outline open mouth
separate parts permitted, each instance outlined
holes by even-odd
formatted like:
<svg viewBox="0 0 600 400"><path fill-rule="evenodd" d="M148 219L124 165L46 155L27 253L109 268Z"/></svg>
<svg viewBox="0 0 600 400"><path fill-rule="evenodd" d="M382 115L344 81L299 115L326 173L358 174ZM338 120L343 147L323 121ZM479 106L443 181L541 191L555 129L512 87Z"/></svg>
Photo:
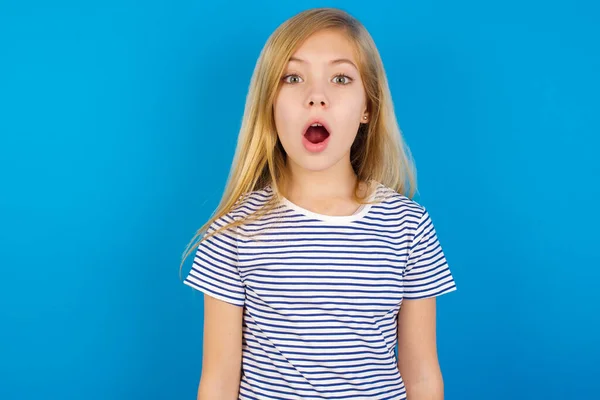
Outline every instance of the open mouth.
<svg viewBox="0 0 600 400"><path fill-rule="evenodd" d="M304 135L308 141L314 144L320 143L324 141L329 137L329 133L325 127L319 124L314 124L308 128Z"/></svg>

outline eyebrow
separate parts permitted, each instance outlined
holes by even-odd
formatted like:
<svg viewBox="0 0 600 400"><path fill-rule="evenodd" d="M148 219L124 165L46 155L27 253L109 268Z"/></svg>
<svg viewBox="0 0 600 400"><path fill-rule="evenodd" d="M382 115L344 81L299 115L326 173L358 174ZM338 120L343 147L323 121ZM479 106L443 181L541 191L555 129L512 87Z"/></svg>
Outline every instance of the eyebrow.
<svg viewBox="0 0 600 400"><path fill-rule="evenodd" d="M351 64L349 65L353 66L358 71L358 67L349 59L345 58L338 58L340 59L335 59L329 62L330 65L335 65L343 63ZM296 57L292 57L289 59L289 63L290 62L294 61L302 63L307 63L307 61Z"/></svg>

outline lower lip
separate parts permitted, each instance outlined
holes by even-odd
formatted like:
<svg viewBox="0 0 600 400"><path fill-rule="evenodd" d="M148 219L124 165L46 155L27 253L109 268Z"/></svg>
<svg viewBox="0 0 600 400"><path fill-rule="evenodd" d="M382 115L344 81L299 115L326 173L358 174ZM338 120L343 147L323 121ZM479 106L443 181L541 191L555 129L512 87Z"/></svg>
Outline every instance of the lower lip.
<svg viewBox="0 0 600 400"><path fill-rule="evenodd" d="M307 139L304 135L302 141L304 146L309 152L316 153L322 152L327 146L331 135L330 135L323 141L315 144L307 140Z"/></svg>

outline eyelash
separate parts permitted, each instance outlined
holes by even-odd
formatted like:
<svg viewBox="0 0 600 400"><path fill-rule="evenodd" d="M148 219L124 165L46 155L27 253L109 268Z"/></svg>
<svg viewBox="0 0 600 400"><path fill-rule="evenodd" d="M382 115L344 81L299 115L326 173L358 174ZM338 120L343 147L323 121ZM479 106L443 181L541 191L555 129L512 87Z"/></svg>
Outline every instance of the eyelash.
<svg viewBox="0 0 600 400"><path fill-rule="evenodd" d="M339 73L341 74L336 74L333 79L341 77L347 78L348 82L347 83L343 83L340 85L344 86L349 85L353 80L352 78L344 74L343 74ZM282 77L282 81L285 83L289 84L293 84L294 83L287 82L286 79L292 76L300 76L297 74L291 73L293 74L288 74Z"/></svg>

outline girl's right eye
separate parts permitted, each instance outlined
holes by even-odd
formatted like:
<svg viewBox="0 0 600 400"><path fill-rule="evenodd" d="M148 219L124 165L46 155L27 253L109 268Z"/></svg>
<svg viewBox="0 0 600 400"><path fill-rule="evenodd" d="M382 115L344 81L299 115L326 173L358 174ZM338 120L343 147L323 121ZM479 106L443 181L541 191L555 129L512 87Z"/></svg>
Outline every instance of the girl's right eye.
<svg viewBox="0 0 600 400"><path fill-rule="evenodd" d="M302 79L296 74L288 74L282 78L285 83L298 83L300 82L298 81ZM291 82L289 78L293 78Z"/></svg>

